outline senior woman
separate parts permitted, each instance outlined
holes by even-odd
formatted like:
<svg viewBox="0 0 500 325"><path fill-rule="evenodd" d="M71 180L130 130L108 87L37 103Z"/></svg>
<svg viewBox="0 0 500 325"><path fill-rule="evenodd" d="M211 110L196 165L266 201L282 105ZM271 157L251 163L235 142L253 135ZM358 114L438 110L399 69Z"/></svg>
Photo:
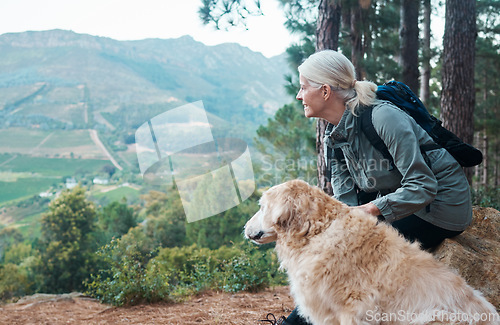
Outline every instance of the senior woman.
<svg viewBox="0 0 500 325"><path fill-rule="evenodd" d="M460 165L444 148L435 148L424 153L421 150L422 146L433 144L432 138L417 124L413 118L389 102L378 100L376 96L377 87L373 82L356 80L354 66L343 54L332 50L325 50L313 54L299 66L300 89L296 98L303 102L305 117L325 119L329 123L324 140L326 153L329 148L341 153L342 159L334 159L331 163L331 178L334 197L353 208L360 209L389 223L410 241L418 241L423 249L431 250L437 246L446 238L454 237L464 231L472 221L472 207L468 182ZM360 129L358 118L365 108L372 108L372 123L377 133L386 145L393 160L393 164L384 163L384 156L373 146ZM300 305L286 320L283 316L276 324L308 324L306 320L300 317ZM361 201L359 193L372 193L371 199L367 202Z"/></svg>

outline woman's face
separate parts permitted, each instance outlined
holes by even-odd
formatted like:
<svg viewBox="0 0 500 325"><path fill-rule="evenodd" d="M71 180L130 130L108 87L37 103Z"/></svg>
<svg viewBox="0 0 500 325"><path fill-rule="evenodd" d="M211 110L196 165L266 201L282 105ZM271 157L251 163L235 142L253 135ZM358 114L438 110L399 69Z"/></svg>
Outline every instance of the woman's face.
<svg viewBox="0 0 500 325"><path fill-rule="evenodd" d="M330 86L325 84L318 88L311 85L307 79L300 75L300 89L295 99L302 101L304 108L304 115L309 118L313 117L322 118L335 125L339 122L346 108L343 100Z"/></svg>
<svg viewBox="0 0 500 325"><path fill-rule="evenodd" d="M323 87L318 88L311 85L307 79L301 75L299 76L300 84L300 89L295 99L302 101L304 109L304 113L306 117L323 117L322 114L326 108Z"/></svg>

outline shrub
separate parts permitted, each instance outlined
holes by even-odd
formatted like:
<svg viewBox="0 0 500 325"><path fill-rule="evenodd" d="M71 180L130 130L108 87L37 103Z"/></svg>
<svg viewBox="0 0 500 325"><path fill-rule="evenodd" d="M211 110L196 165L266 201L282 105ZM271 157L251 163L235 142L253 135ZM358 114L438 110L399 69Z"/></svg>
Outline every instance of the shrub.
<svg viewBox="0 0 500 325"><path fill-rule="evenodd" d="M473 204L482 207L491 207L500 210L500 189L496 187L492 187L488 188L481 187L472 191L472 200Z"/></svg>
<svg viewBox="0 0 500 325"><path fill-rule="evenodd" d="M0 301L6 301L12 299L16 297L21 297L27 293L31 292L32 283L30 283L26 270L19 266L11 263L4 265L0 266Z"/></svg>
<svg viewBox="0 0 500 325"><path fill-rule="evenodd" d="M142 302L171 301L179 301L190 295L209 290L222 290L227 292L248 291L257 291L273 285L281 285L285 283L285 275L278 271L278 262L274 251L262 249L246 243L238 244L231 247L223 246L215 250L200 248L195 245L187 247L163 248L148 254L141 253L137 246L129 245L121 248L122 240L115 240L108 245L102 248L99 253L107 262L108 268L99 271L98 275L92 275L92 281L87 283L88 293L104 302L111 303L115 305L130 305Z"/></svg>
<svg viewBox="0 0 500 325"><path fill-rule="evenodd" d="M169 292L168 273L160 272L155 263L148 264L155 252L144 255L136 246L128 246L125 251L120 251L119 241L114 239L111 243L100 249L97 253L107 265L109 269L102 269L95 275L91 274L91 281L86 281L87 293L97 298L102 302L111 303L118 306L127 305L132 305L144 302L152 303L168 298Z"/></svg>

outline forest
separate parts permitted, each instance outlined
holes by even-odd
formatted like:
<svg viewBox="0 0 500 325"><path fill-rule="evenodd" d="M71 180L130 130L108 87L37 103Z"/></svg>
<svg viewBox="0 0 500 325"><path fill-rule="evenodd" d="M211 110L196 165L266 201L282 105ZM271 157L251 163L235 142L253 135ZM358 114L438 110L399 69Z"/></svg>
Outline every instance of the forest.
<svg viewBox="0 0 500 325"><path fill-rule="evenodd" d="M83 292L104 302L119 306L158 301L179 301L187 296L211 289L233 292L244 290L253 291L287 283L271 245L258 247L245 241L242 235L243 224L258 210L258 200L263 189L289 179L300 178L323 187L321 173L322 146L318 145L325 129L321 122L304 118L301 103L293 99L299 87L297 74L286 75L290 103L283 106L257 129L253 142L257 154L253 162L257 188L251 197L239 205L218 215L192 223L187 223L178 193L172 188L151 189L141 196L139 202L115 201L103 206L97 206L87 197L85 187L78 186L53 199L41 220L41 230L39 236L27 238L15 227L0 227L0 299L4 302L14 301L20 297L39 292L48 293ZM500 208L498 185L500 181L500 139L497 131L500 123L500 53L499 22L500 2L493 0L448 0L444 3L431 1L393 0L280 0L287 17L286 27L302 39L286 51L292 71L309 55L318 49L328 48L339 50L351 59L356 67L359 79L368 79L380 84L393 79L405 82L418 94L430 112L441 119L446 127L483 152L484 160L481 165L467 170L475 205ZM200 4L200 19L219 28L229 28L233 25L244 24L245 16L262 14L258 1L241 1L203 0ZM445 11L443 40L434 38L430 20Z"/></svg>

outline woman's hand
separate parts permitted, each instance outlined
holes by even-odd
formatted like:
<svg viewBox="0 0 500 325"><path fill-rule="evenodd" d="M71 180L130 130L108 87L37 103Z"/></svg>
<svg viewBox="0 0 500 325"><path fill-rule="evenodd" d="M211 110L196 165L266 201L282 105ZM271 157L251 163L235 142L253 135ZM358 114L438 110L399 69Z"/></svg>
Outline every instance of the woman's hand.
<svg viewBox="0 0 500 325"><path fill-rule="evenodd" d="M369 214L375 217L376 217L382 214L381 213L379 209L374 204L370 202L371 203L363 204L365 205L351 207L351 209L360 209Z"/></svg>

